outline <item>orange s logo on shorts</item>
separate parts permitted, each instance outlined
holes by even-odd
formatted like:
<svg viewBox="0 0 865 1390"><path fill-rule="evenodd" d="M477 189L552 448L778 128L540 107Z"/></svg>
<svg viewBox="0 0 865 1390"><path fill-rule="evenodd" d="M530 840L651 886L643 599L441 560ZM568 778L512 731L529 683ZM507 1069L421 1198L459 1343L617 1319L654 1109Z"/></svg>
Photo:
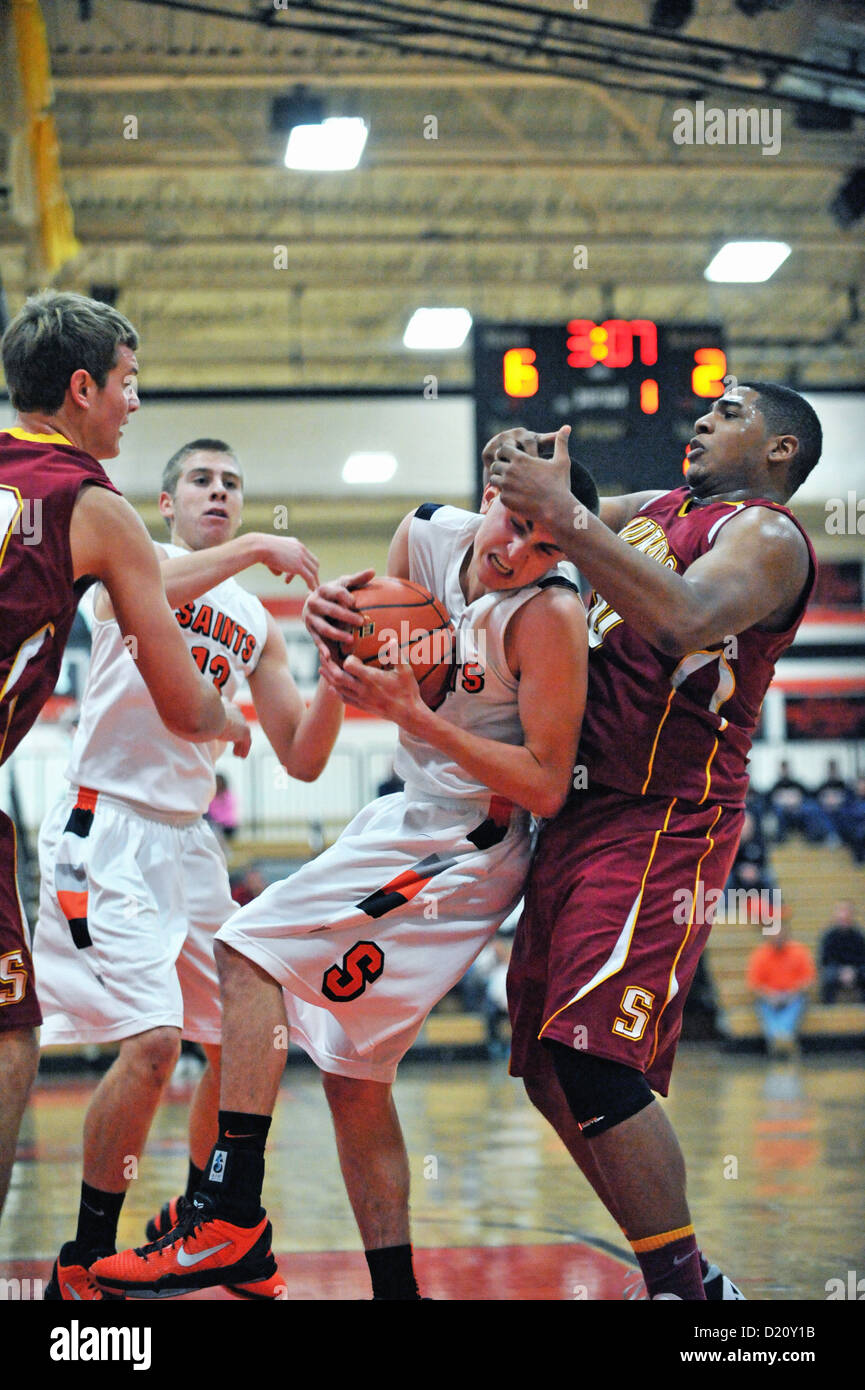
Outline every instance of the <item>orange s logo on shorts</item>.
<svg viewBox="0 0 865 1390"><path fill-rule="evenodd" d="M342 965L334 964L323 974L322 991L325 997L335 1002L348 1002L360 996L369 984L373 983L383 974L385 954L375 942L358 941L344 954Z"/></svg>

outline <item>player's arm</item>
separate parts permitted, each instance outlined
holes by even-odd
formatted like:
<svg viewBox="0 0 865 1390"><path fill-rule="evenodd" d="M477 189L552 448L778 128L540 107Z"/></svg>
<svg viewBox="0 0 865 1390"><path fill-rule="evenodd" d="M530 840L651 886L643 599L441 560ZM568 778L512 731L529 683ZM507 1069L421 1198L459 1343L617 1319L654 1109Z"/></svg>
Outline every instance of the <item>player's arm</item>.
<svg viewBox="0 0 865 1390"><path fill-rule="evenodd" d="M569 789L585 702L587 671L587 643L584 610L576 595L552 588L528 601L512 620L512 657L519 672L519 712L524 734L523 745L508 745L455 727L423 704L411 669L405 666L383 671L365 666L350 656L342 669L331 662L322 664L323 675L351 703L396 723L412 735L449 757L490 790L545 818L553 815L562 807Z"/></svg>
<svg viewBox="0 0 865 1390"><path fill-rule="evenodd" d="M162 720L172 733L195 742L220 738L235 745L235 751L245 756L249 746L249 731L238 710L220 697L214 686L199 674L165 597L161 574L152 542L141 519L125 499L99 486L84 486L75 502L70 527L70 546L75 577L96 576L107 588L123 637L135 639L130 648Z"/></svg>
<svg viewBox="0 0 865 1390"><path fill-rule="evenodd" d="M214 586L256 564L264 564L274 575L283 576L287 584L298 574L312 591L318 583L318 560L297 538L269 536L265 533L250 533L220 545L197 551L190 551L178 556L169 556L162 551L161 566L168 602L173 608L192 601Z"/></svg>
<svg viewBox="0 0 865 1390"><path fill-rule="evenodd" d="M516 510L526 503L524 514L544 522L563 551L614 610L657 649L675 657L705 648L757 624L779 630L788 624L808 577L809 565L807 546L797 527L785 516L766 508L749 508L730 520L720 532L713 547L679 575L621 540L571 496L567 483L567 436L563 427L552 462L536 461L505 446L506 459L499 456L493 466L493 481L501 487L503 504Z"/></svg>
<svg viewBox="0 0 865 1390"><path fill-rule="evenodd" d="M617 534L647 503L664 494L662 490L652 490L618 496L601 498L599 516L604 525Z"/></svg>
<svg viewBox="0 0 865 1390"><path fill-rule="evenodd" d="M303 781L315 781L324 769L337 738L343 719L343 703L321 679L308 709L290 672L285 641L273 617L268 613L266 641L256 667L249 677L250 692L262 728L281 763L291 776Z"/></svg>
<svg viewBox="0 0 865 1390"><path fill-rule="evenodd" d="M264 533L251 533L220 545L197 551L190 551L178 556L169 556L158 542L155 546L168 602L173 609L194 600L211 588L257 563L265 564L274 574L284 576L286 584L299 574L311 590L318 583L318 560L298 539L268 536ZM104 592L100 591L96 601L95 614L100 621L109 620L114 614Z"/></svg>

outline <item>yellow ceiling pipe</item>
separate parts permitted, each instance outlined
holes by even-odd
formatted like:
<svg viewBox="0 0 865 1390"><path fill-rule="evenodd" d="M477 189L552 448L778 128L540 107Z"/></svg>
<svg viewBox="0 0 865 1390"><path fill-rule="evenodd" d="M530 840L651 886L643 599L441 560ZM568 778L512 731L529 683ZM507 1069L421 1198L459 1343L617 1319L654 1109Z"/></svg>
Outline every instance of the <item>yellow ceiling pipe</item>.
<svg viewBox="0 0 865 1390"><path fill-rule="evenodd" d="M53 100L49 54L43 18L38 0L4 0L7 34L12 40L11 70L17 86L12 115L13 156L12 160L13 206L18 220L34 230L34 250L40 272L53 275L81 251L74 234L72 211L63 189L57 135L51 108Z"/></svg>

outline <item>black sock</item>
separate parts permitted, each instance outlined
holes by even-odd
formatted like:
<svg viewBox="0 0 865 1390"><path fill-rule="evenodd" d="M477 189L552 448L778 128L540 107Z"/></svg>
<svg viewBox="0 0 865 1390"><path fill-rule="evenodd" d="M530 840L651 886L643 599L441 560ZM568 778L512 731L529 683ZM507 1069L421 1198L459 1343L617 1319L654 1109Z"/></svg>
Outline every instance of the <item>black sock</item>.
<svg viewBox="0 0 865 1390"><path fill-rule="evenodd" d="M219 1111L219 1136L205 1168L199 1190L214 1201L218 1214L237 1225L254 1226L260 1218L261 1196L264 1174L264 1150L272 1117L241 1112Z"/></svg>
<svg viewBox="0 0 865 1390"><path fill-rule="evenodd" d="M413 1269L411 1244L398 1246L367 1250L365 1254L371 1276L374 1300L419 1301L420 1297Z"/></svg>
<svg viewBox="0 0 865 1390"><path fill-rule="evenodd" d="M190 1158L188 1166L188 1177L186 1189L184 1194L187 1200L191 1202L194 1193L200 1189L203 1176L203 1170L196 1167Z"/></svg>
<svg viewBox="0 0 865 1390"><path fill-rule="evenodd" d="M119 1217L126 1193L108 1193L92 1187L82 1181L78 1221L75 1243L83 1255L96 1253L113 1252L116 1248L116 1234Z"/></svg>

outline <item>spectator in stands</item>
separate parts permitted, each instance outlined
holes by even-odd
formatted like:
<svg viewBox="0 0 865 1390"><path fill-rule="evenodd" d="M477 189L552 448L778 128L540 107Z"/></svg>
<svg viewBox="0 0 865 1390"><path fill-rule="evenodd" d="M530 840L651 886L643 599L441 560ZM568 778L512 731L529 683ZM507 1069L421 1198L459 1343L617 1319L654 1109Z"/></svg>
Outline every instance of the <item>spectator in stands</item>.
<svg viewBox="0 0 865 1390"><path fill-rule="evenodd" d="M235 834L239 823L239 813L237 799L231 790L224 774L216 773L216 791L206 813L206 818L221 836L226 840L231 840Z"/></svg>
<svg viewBox="0 0 865 1390"><path fill-rule="evenodd" d="M815 797L819 805L832 824L833 839L837 841L841 840L840 825L843 814L853 795L851 786L841 775L837 760L830 759L827 764L826 780L816 790Z"/></svg>
<svg viewBox="0 0 865 1390"><path fill-rule="evenodd" d="M852 900L844 900L836 904L833 923L827 928L822 938L820 948L820 986L822 1003L833 1004L840 988L854 988L861 999L865 1000L865 932L855 919L855 909Z"/></svg>
<svg viewBox="0 0 865 1390"><path fill-rule="evenodd" d="M746 809L740 841L728 884L728 888L758 889L775 887L775 879L768 862L767 848L761 820L752 808Z"/></svg>
<svg viewBox="0 0 865 1390"><path fill-rule="evenodd" d="M850 849L856 862L861 863L865 862L865 777L861 776L857 778L846 806L836 816L839 836L844 844Z"/></svg>
<svg viewBox="0 0 865 1390"><path fill-rule="evenodd" d="M810 843L821 843L834 837L834 829L830 818L820 805L814 793L810 791L792 775L789 762L784 759L780 765L779 778L768 793L768 800L777 820L777 841L782 842L788 838L791 829L800 832Z"/></svg>
<svg viewBox="0 0 865 1390"><path fill-rule="evenodd" d="M755 997L755 1005L769 1054L778 1057L788 1057L795 1051L799 1028L807 1003L807 991L815 981L816 972L812 956L807 947L791 938L789 909L782 909L771 925L767 941L752 953L747 967L747 982Z"/></svg>

